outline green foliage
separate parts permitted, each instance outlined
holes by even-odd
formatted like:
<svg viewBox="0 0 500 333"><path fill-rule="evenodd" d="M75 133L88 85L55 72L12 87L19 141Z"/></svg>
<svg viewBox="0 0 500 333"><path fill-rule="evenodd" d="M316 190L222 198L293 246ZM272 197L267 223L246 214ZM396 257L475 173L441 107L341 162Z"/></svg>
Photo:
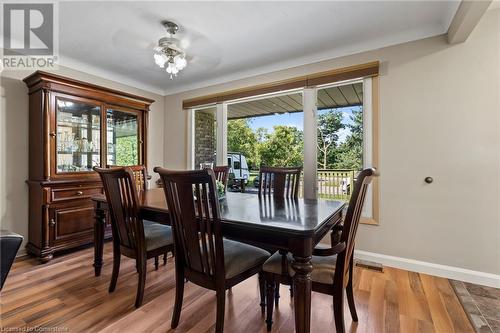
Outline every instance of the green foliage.
<svg viewBox="0 0 500 333"><path fill-rule="evenodd" d="M274 126L274 131L271 133L266 133L264 141L260 143L259 148L262 165L269 166L281 166L285 167L298 166L303 166L303 132L292 126Z"/></svg>
<svg viewBox="0 0 500 333"><path fill-rule="evenodd" d="M227 139L228 145L228 151L233 152L241 152L247 158L247 162L250 169L258 168L260 164L260 155L258 151L258 137L249 126L249 120L245 119L237 119L235 120L229 120L228 123Z"/></svg>
<svg viewBox="0 0 500 333"><path fill-rule="evenodd" d="M138 145L137 136L130 136L120 137L116 138L116 159L115 164L123 166L130 165L138 165Z"/></svg>
<svg viewBox="0 0 500 333"><path fill-rule="evenodd" d="M250 128L248 119L228 120L228 151L240 152L247 157L247 161L250 169L258 169L260 165L273 166L303 166L303 132L292 126L275 126L270 134L266 128L259 128L254 131ZM361 109L351 115L352 124L342 124L342 111L334 110L320 115L318 119L318 169L347 169L360 170L362 166L363 146L363 117ZM343 143L339 143L339 131L347 127L351 132Z"/></svg>
<svg viewBox="0 0 500 333"><path fill-rule="evenodd" d="M317 138L318 158L317 156L318 164L318 168L325 169L328 167L328 162L334 159L334 151L337 145L338 138L338 131L346 127L342 123L342 112L337 110L333 110L322 114L318 117Z"/></svg>
<svg viewBox="0 0 500 333"><path fill-rule="evenodd" d="M361 170L363 162L363 115L361 110L357 111L353 111L351 116L352 124L347 125L351 132L351 134L345 139L347 140L337 148L335 153L336 157L332 168L339 169L346 169Z"/></svg>

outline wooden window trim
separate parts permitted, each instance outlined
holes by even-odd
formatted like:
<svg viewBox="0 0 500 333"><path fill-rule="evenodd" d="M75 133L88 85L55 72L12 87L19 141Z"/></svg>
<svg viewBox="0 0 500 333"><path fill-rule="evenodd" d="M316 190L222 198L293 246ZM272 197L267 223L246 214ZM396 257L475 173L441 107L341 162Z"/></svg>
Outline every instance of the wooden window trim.
<svg viewBox="0 0 500 333"><path fill-rule="evenodd" d="M379 78L377 76L372 78L372 92L371 90L372 98L372 166L379 170L379 119ZM370 218L361 217L360 223L368 225L379 225L380 217L380 200L379 177L374 177L372 181L372 217Z"/></svg>
<svg viewBox="0 0 500 333"><path fill-rule="evenodd" d="M313 87L320 85L359 78L372 77L378 76L379 72L379 61L376 61L348 67L346 67L312 74L274 82L227 91L215 94L188 99L183 101L183 108L187 109L200 106L225 102L232 100L260 95L293 89Z"/></svg>

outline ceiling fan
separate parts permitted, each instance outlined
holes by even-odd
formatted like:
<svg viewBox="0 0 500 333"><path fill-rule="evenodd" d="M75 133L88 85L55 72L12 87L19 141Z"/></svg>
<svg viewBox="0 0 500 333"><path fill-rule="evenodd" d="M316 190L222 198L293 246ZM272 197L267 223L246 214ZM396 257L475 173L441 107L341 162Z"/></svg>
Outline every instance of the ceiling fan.
<svg viewBox="0 0 500 333"><path fill-rule="evenodd" d="M141 12L139 16L141 20L141 25L145 28L131 30L130 27L123 27L118 29L113 33L112 40L113 46L117 48L121 54L127 57L129 61L146 61L149 65L144 65L146 70L153 70L149 64L155 63L174 78L180 71L176 66L176 74L171 66L170 73L166 70L173 59L174 66L176 54L178 57L178 64L182 65L183 61L179 58L184 58L186 62L184 68L188 65L195 73L201 71L212 70L220 64L221 58L218 45L211 38L200 32L194 27L185 28L184 26L180 27L175 23L170 20L160 20L158 13ZM166 36L156 41L151 40L150 35L156 33L160 22L164 33L160 35ZM153 52L154 62L149 61Z"/></svg>
<svg viewBox="0 0 500 333"><path fill-rule="evenodd" d="M154 48L154 60L157 65L162 68L166 68L166 72L170 75L170 79L172 79L182 70L187 66L186 54L181 45L180 40L174 37L174 36L179 29L179 26L173 22L169 21L163 21L162 23L166 30L169 36L160 38L158 42L158 46Z"/></svg>

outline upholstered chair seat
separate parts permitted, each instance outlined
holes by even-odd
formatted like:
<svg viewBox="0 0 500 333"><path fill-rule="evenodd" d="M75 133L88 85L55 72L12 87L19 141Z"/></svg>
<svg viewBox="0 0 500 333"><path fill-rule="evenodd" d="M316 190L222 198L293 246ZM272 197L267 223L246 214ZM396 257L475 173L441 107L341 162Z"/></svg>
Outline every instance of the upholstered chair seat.
<svg viewBox="0 0 500 333"><path fill-rule="evenodd" d="M312 256L311 262L313 269L311 275L311 281L326 284L332 284L334 276L337 257L337 254L332 256ZM263 265L263 271L266 272L276 274L284 274L293 277L295 273L291 265L293 258L290 253L287 254L285 263L286 271L282 273L283 265L282 263L283 257L279 252L277 252L269 258Z"/></svg>
<svg viewBox="0 0 500 333"><path fill-rule="evenodd" d="M270 253L262 249L246 244L226 239L223 240L224 248L225 279L228 279L233 277L256 266L261 265L270 257Z"/></svg>
<svg viewBox="0 0 500 333"><path fill-rule="evenodd" d="M144 232L145 239L146 245L146 250L149 251L162 247L170 245L173 245L173 239L172 230L170 226L165 225L147 220L143 220Z"/></svg>

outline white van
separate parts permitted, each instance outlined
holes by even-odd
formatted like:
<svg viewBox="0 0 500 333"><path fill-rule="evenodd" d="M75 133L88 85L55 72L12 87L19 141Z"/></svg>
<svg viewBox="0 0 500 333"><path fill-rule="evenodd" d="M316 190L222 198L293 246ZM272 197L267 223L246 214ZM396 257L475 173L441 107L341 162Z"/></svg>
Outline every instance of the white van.
<svg viewBox="0 0 500 333"><path fill-rule="evenodd" d="M234 175L234 179L245 179L245 185L248 181L250 175L246 158L243 154L235 152L228 152L227 157L228 161L228 165L230 168L229 173Z"/></svg>

